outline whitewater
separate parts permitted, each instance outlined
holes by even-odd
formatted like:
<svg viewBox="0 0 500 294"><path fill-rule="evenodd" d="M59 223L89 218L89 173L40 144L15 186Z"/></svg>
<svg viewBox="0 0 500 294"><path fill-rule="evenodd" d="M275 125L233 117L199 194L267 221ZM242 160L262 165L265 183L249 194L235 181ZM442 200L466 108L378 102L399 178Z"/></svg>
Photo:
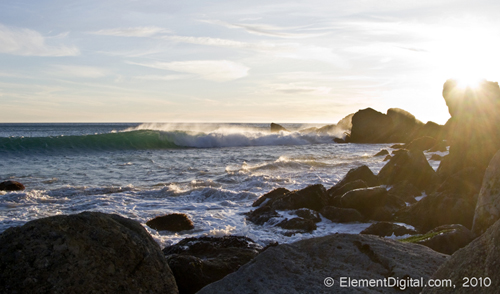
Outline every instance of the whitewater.
<svg viewBox="0 0 500 294"><path fill-rule="evenodd" d="M159 124L0 124L0 181L11 180L18 181L26 185L26 190L17 192L0 192L0 232L34 219L61 214L71 214L87 211L114 213L139 221L161 246L173 244L184 238L206 235L219 236L229 234L247 236L264 245L274 241L287 243L306 238L328 235L337 232L358 233L371 224L367 223L339 224L323 219L312 233L284 236L286 230L267 224L259 226L246 221L244 214L253 209L252 204L258 197L276 188L301 189L313 184L322 184L328 189L340 180L350 169L366 164L375 174L384 166L383 157L372 156L384 148L390 150L390 144L338 144L333 142L333 137L342 137L343 130L333 129L318 131L314 129L315 125L283 124L290 132L270 133L269 124ZM195 229L178 233L163 231L158 232L144 225L149 219L169 213L186 213L194 223ZM440 162L428 161L436 169ZM284 212L282 218L291 217Z"/></svg>

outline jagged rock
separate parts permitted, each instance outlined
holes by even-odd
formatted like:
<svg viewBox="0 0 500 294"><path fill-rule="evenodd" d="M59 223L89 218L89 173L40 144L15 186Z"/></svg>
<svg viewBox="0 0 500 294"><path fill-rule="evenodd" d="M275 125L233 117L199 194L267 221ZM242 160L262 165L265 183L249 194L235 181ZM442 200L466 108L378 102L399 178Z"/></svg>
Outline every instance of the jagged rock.
<svg viewBox="0 0 500 294"><path fill-rule="evenodd" d="M390 117L371 108L360 110L353 115L352 119L351 138L351 142L356 143L388 143L389 139L393 132L394 125L393 121Z"/></svg>
<svg viewBox="0 0 500 294"><path fill-rule="evenodd" d="M415 118L415 116L408 112L402 109L396 108L390 108L387 112L387 116L391 118L393 122L394 128L389 141L394 142L406 142L410 140L417 129L421 128L424 124Z"/></svg>
<svg viewBox="0 0 500 294"><path fill-rule="evenodd" d="M327 191L329 195L334 195L336 190L340 189L340 188L349 183L357 180L361 180L365 182L369 187L377 186L379 185L379 181L378 177L374 175L372 171L365 164L356 168L349 170L342 180L337 183Z"/></svg>
<svg viewBox="0 0 500 294"><path fill-rule="evenodd" d="M405 181L395 184L388 192L388 194L401 199L406 202L412 203L416 203L415 197L419 196L423 193L412 184L406 181Z"/></svg>
<svg viewBox="0 0 500 294"><path fill-rule="evenodd" d="M275 210L291 210L303 208L307 208L318 211L324 206L327 201L327 195L326 190L323 185L319 184L314 184L316 185L311 185L301 190L295 191L288 193L281 197L276 198L269 202L270 207Z"/></svg>
<svg viewBox="0 0 500 294"><path fill-rule="evenodd" d="M477 235L482 234L490 226L500 218L500 152L499 150L491 161L484 176L475 211L472 230Z"/></svg>
<svg viewBox="0 0 500 294"><path fill-rule="evenodd" d="M302 218L310 220L316 223L321 221L321 217L320 217L318 212L310 209L305 208L301 208L301 209L296 210L292 213Z"/></svg>
<svg viewBox="0 0 500 294"><path fill-rule="evenodd" d="M203 287L218 280L235 271L258 255L263 248L248 237L234 236L225 236L223 237L204 237L183 239L178 243L163 249L167 261L174 275L181 294L190 294L195 293Z"/></svg>
<svg viewBox="0 0 500 294"><path fill-rule="evenodd" d="M470 230L459 224L453 224L447 225L440 226L424 234L430 236L426 239L421 240L415 243L426 246L438 252L446 254L452 254L459 249L469 244L474 238L474 236Z"/></svg>
<svg viewBox="0 0 500 294"><path fill-rule="evenodd" d="M162 231L164 230L176 232L193 229L194 225L193 223L186 214L178 213L174 213L166 215L153 218L155 219L149 220L146 224L147 226L158 231Z"/></svg>
<svg viewBox="0 0 500 294"><path fill-rule="evenodd" d="M306 232L310 232L316 229L317 227L314 221L310 220L299 217L298 218L286 219L278 223L276 226L289 230L296 230Z"/></svg>
<svg viewBox="0 0 500 294"><path fill-rule="evenodd" d="M365 217L372 220L379 220L383 221L392 219L392 214L405 206L405 203L401 200L397 198L389 196L386 189L382 187L373 187L369 188L365 188L352 190L346 193L341 197L340 201L342 208L353 208L359 211Z"/></svg>
<svg viewBox="0 0 500 294"><path fill-rule="evenodd" d="M260 225L262 225L267 222L271 219L279 216L279 214L273 209L269 206L266 206L266 205L249 212L247 215L247 219L255 224Z"/></svg>
<svg viewBox="0 0 500 294"><path fill-rule="evenodd" d="M388 161L393 158L392 157L391 155L387 155L384 159L383 161Z"/></svg>
<svg viewBox="0 0 500 294"><path fill-rule="evenodd" d="M392 236L392 235L396 236L413 235L417 233L415 230L409 229L403 226L399 225L389 222L378 222L371 225L359 234L367 234L376 235L381 237Z"/></svg>
<svg viewBox="0 0 500 294"><path fill-rule="evenodd" d="M0 235L0 292L5 293L178 293L174 277L158 245L142 226L138 222L118 216L96 212L84 212L76 215L59 215L31 221L20 227L9 228Z"/></svg>
<svg viewBox="0 0 500 294"><path fill-rule="evenodd" d="M399 242L370 235L335 234L329 236L304 240L290 244L284 244L270 248L259 255L251 262L243 266L236 272L215 283L211 284L200 290L199 294L216 293L220 294L227 293L237 294L248 293L274 293L278 294L305 293L352 293L354 288L340 287L340 277L349 277L359 279L382 279L387 278L398 279L422 279L427 280L430 276L446 259L447 255L441 254L421 245L411 244L403 244ZM372 287L374 288L356 288L363 290L384 293L401 293L401 289L395 288ZM331 277L335 280L330 289L323 284L326 277ZM422 289L418 287L413 288L407 287L404 293L419 293Z"/></svg>
<svg viewBox="0 0 500 294"><path fill-rule="evenodd" d="M288 132L288 130L282 126L278 124L273 123L272 122L270 126L270 131L273 133L275 133L279 132L284 131Z"/></svg>
<svg viewBox="0 0 500 294"><path fill-rule="evenodd" d="M413 150L407 150L401 149L379 172L378 177L383 184L392 185L405 181L412 183L416 187L422 190L431 191L435 188L436 179L436 174L432 167L429 164L426 158L422 152Z"/></svg>
<svg viewBox="0 0 500 294"><path fill-rule="evenodd" d="M16 181L12 181L8 180L10 181L5 181L0 183L0 191L20 191L25 189L25 186L21 183Z"/></svg>
<svg viewBox="0 0 500 294"><path fill-rule="evenodd" d="M366 188L369 186L362 180L355 180L350 182L349 182L340 187L336 189L332 189L332 188L327 191L329 193L328 196L328 200L327 205L335 206L340 207L341 205L340 200L341 196L345 194L347 192L356 189L362 188Z"/></svg>
<svg viewBox="0 0 500 294"><path fill-rule="evenodd" d="M341 223L356 222L361 222L365 220L361 213L355 209L349 208L342 208L331 206L325 206L321 211L322 215L333 222Z"/></svg>
<svg viewBox="0 0 500 294"><path fill-rule="evenodd" d="M500 221L497 221L482 235L463 248L457 251L446 260L432 276L433 279L449 279L455 284L456 288L425 288L422 293L481 293L496 293L500 287L500 271L499 263L500 257L500 250L498 249L500 236ZM472 278L475 278L477 283L481 277L483 286L472 287L470 282ZM469 281L469 287L463 287L463 283L467 281L466 277ZM485 279L488 286L484 286Z"/></svg>
<svg viewBox="0 0 500 294"><path fill-rule="evenodd" d="M424 136L426 137L420 137L413 140L408 144L404 148L410 150L423 151L428 150L435 146L437 142L436 139L428 136Z"/></svg>
<svg viewBox="0 0 500 294"><path fill-rule="evenodd" d="M279 187L281 188L277 188L263 195L256 200L252 205L254 207L260 206L262 204L267 200L270 199L274 199L283 196L291 191L287 190L289 189Z"/></svg>
<svg viewBox="0 0 500 294"><path fill-rule="evenodd" d="M380 151L373 156L375 157L380 156L389 155L389 151L385 149L384 149Z"/></svg>

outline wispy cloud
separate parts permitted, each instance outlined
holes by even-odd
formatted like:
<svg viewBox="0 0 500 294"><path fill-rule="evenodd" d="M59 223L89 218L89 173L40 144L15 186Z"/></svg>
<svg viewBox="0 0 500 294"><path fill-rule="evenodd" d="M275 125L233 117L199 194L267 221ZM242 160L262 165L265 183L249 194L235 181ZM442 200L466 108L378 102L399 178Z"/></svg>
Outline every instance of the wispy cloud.
<svg viewBox="0 0 500 294"><path fill-rule="evenodd" d="M321 95L325 95L330 93L331 89L330 87L307 86L303 85L295 84L292 83L288 84L273 84L269 86L276 92L282 93L285 94L292 94L296 95L298 94Z"/></svg>
<svg viewBox="0 0 500 294"><path fill-rule="evenodd" d="M75 46L55 45L50 45L46 44L46 37L45 37L36 31L30 29L9 27L0 24L0 53L25 56L72 56L79 55L79 51Z"/></svg>
<svg viewBox="0 0 500 294"><path fill-rule="evenodd" d="M195 60L191 61L165 62L143 63L128 62L128 63L152 68L192 74L200 78L207 80L219 82L225 82L241 78L247 76L249 68L240 63L224 60Z"/></svg>
<svg viewBox="0 0 500 294"><path fill-rule="evenodd" d="M120 28L104 29L97 31L89 32L89 34L109 36L130 37L150 37L154 36L158 34L167 33L171 33L171 31L167 29L151 26L146 27L140 27Z"/></svg>
<svg viewBox="0 0 500 294"><path fill-rule="evenodd" d="M298 29L295 27L289 28L285 27L281 27L265 24L259 24L237 23L230 23L218 20L201 20L204 22L223 26L227 28L236 29L242 29L246 31L251 34L273 37L284 38L307 38L321 36L328 34L329 33L306 33L288 32L286 31Z"/></svg>
<svg viewBox="0 0 500 294"><path fill-rule="evenodd" d="M108 70L103 68L87 66L67 65L54 65L50 73L54 73L58 75L70 76L74 77L87 78L100 78L108 75Z"/></svg>

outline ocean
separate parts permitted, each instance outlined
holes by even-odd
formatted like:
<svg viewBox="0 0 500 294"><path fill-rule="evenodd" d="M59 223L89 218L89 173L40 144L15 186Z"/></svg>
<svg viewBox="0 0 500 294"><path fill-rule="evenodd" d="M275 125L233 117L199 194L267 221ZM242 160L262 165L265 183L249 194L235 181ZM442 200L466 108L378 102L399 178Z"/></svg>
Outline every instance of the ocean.
<svg viewBox="0 0 500 294"><path fill-rule="evenodd" d="M372 156L382 149L388 149L393 144L336 144L331 138L342 135L341 130L330 133L319 133L306 129L318 125L282 124L292 132L271 133L269 124L219 124L115 123L83 124L0 124L0 181L11 180L18 181L26 185L26 191L0 192L0 232L34 219L61 214L73 214L85 211L97 211L116 214L139 221L162 247L176 243L184 238L206 235L220 236L228 234L248 236L263 246L271 242L288 243L302 239L327 235L337 232L358 233L371 224L367 223L337 224L323 218L314 232L284 236L286 230L269 225L259 226L246 221L244 213L254 209L251 205L260 196L276 188L301 189L313 184L323 184L327 189L339 181L350 169L366 164L375 174L384 166L383 157ZM157 216L176 212L185 213L194 221L195 229L178 233L163 231L158 232L144 225L147 221ZM435 170L440 162L428 161ZM289 217L285 212L283 218Z"/></svg>

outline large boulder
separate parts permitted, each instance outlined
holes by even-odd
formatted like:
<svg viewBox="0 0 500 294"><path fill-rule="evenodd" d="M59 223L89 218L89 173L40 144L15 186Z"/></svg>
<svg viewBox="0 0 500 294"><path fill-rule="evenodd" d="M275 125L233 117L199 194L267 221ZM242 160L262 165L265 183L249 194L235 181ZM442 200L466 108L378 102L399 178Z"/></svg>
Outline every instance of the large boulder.
<svg viewBox="0 0 500 294"><path fill-rule="evenodd" d="M12 181L8 180L10 181L4 181L0 183L0 191L20 191L25 189L25 186L21 183L16 181Z"/></svg>
<svg viewBox="0 0 500 294"><path fill-rule="evenodd" d="M499 245L500 233L500 221L496 221L484 234L477 238L465 247L457 251L445 262L441 265L437 271L433 274L432 279L450 279L456 287L442 288L425 288L423 293L497 293L500 288L500 269L499 265L500 255ZM468 287L463 286L467 282Z"/></svg>
<svg viewBox="0 0 500 294"><path fill-rule="evenodd" d="M258 255L263 248L249 238L240 236L226 236L222 237L204 237L183 239L178 243L163 249L167 261L175 277L179 290L179 294L188 294L195 293L203 287L218 280L235 271Z"/></svg>
<svg viewBox="0 0 500 294"><path fill-rule="evenodd" d="M220 294L225 293L241 294L246 293L274 293L278 294L313 293L353 293L353 290L382 293L401 293L402 287L383 287L363 288L341 287L341 276L345 280L349 277L356 279L377 279L389 281L428 278L446 259L447 255L438 253L424 246L413 244L403 244L397 241L389 240L370 235L335 234L329 236L304 240L295 243L279 245L268 249L259 255L251 262L243 266L236 272L215 283L211 284L200 290L199 294L216 293ZM419 293L422 287L406 287L404 293Z"/></svg>
<svg viewBox="0 0 500 294"><path fill-rule="evenodd" d="M392 142L406 142L411 140L413 135L417 129L421 128L424 124L420 121L416 119L414 115L402 109L396 108L391 108L387 110L387 116L391 118L393 122L394 128L393 132L389 140Z"/></svg>
<svg viewBox="0 0 500 294"><path fill-rule="evenodd" d="M389 143L389 139L393 132L394 126L392 118L371 108L360 110L353 115L350 141L353 143Z"/></svg>
<svg viewBox="0 0 500 294"><path fill-rule="evenodd" d="M378 177L383 184L392 185L405 181L410 183L422 191L423 190L429 191L434 190L437 178L435 172L428 162L425 156L421 151L400 149L379 172Z"/></svg>
<svg viewBox="0 0 500 294"><path fill-rule="evenodd" d="M436 145L438 141L435 138L427 136L423 136L425 137L420 137L412 140L410 143L406 144L405 148L409 150L424 151L428 150L432 148Z"/></svg>
<svg viewBox="0 0 500 294"><path fill-rule="evenodd" d="M472 231L479 236L490 226L500 218L500 152L499 150L491 161L486 171L476 205Z"/></svg>
<svg viewBox="0 0 500 294"><path fill-rule="evenodd" d="M160 231L166 230L169 231L177 232L185 230L190 230L194 228L194 224L193 223L186 214L180 213L172 213L174 214L169 214L161 216L156 217L148 221L146 225L155 230Z"/></svg>
<svg viewBox="0 0 500 294"><path fill-rule="evenodd" d="M400 225L390 222L378 222L371 225L364 230L359 233L362 234L368 234L380 236L380 237L395 236L413 235L417 233L415 230L407 228L404 226Z"/></svg>
<svg viewBox="0 0 500 294"><path fill-rule="evenodd" d="M176 283L171 271L158 245L142 226L138 222L115 215L93 212L85 212L75 215L60 215L31 221L20 227L9 228L0 235L0 293L178 293Z"/></svg>
<svg viewBox="0 0 500 294"><path fill-rule="evenodd" d="M263 195L256 200L254 202L252 205L253 207L257 207L261 205L267 201L265 200L269 200L277 198L283 196L291 191L288 190L288 189L280 187L281 188L277 188Z"/></svg>
<svg viewBox="0 0 500 294"><path fill-rule="evenodd" d="M451 117L445 126L447 139L450 145L449 154L449 160L442 161L438 170L442 177L446 177L466 167L476 167L483 174L491 159L500 147L500 89L498 83L484 81L475 88L463 88L454 80L447 80L443 87L443 96L448 107Z"/></svg>
<svg viewBox="0 0 500 294"><path fill-rule="evenodd" d="M384 187L373 187L369 188L364 188L352 190L346 193L341 197L340 201L342 208L352 208L357 210L365 217L372 220L380 220L382 221L391 220L394 213L406 205L404 202L398 198L390 197Z"/></svg>
<svg viewBox="0 0 500 294"><path fill-rule="evenodd" d="M288 130L282 126L278 124L274 123L271 123L270 127L270 131L273 133L277 133L283 131L289 132L288 131Z"/></svg>
<svg viewBox="0 0 500 294"><path fill-rule="evenodd" d="M474 238L474 236L470 230L459 224L452 224L450 225L446 225L440 226L426 233L424 236L428 236L427 238L423 238L415 243L426 246L438 252L446 254L452 254L459 249L469 244Z"/></svg>
<svg viewBox="0 0 500 294"><path fill-rule="evenodd" d="M346 175L337 183L333 186L327 191L329 195L333 196L340 193L336 191L338 190L347 184L355 181L362 180L368 187L379 186L379 180L377 176L370 170L368 166L363 165L358 167L350 169ZM343 189L345 190L345 186Z"/></svg>
<svg viewBox="0 0 500 294"><path fill-rule="evenodd" d="M319 184L314 184L316 185L311 185L303 189L290 192L286 194L281 197L274 198L273 201L268 202L271 207L275 210L291 210L303 208L307 208L318 211L327 203L327 194L326 190L323 185Z"/></svg>
<svg viewBox="0 0 500 294"><path fill-rule="evenodd" d="M356 222L361 222L365 220L361 213L355 209L349 208L341 208L333 206L325 206L321 211L322 215L333 222L341 223Z"/></svg>

